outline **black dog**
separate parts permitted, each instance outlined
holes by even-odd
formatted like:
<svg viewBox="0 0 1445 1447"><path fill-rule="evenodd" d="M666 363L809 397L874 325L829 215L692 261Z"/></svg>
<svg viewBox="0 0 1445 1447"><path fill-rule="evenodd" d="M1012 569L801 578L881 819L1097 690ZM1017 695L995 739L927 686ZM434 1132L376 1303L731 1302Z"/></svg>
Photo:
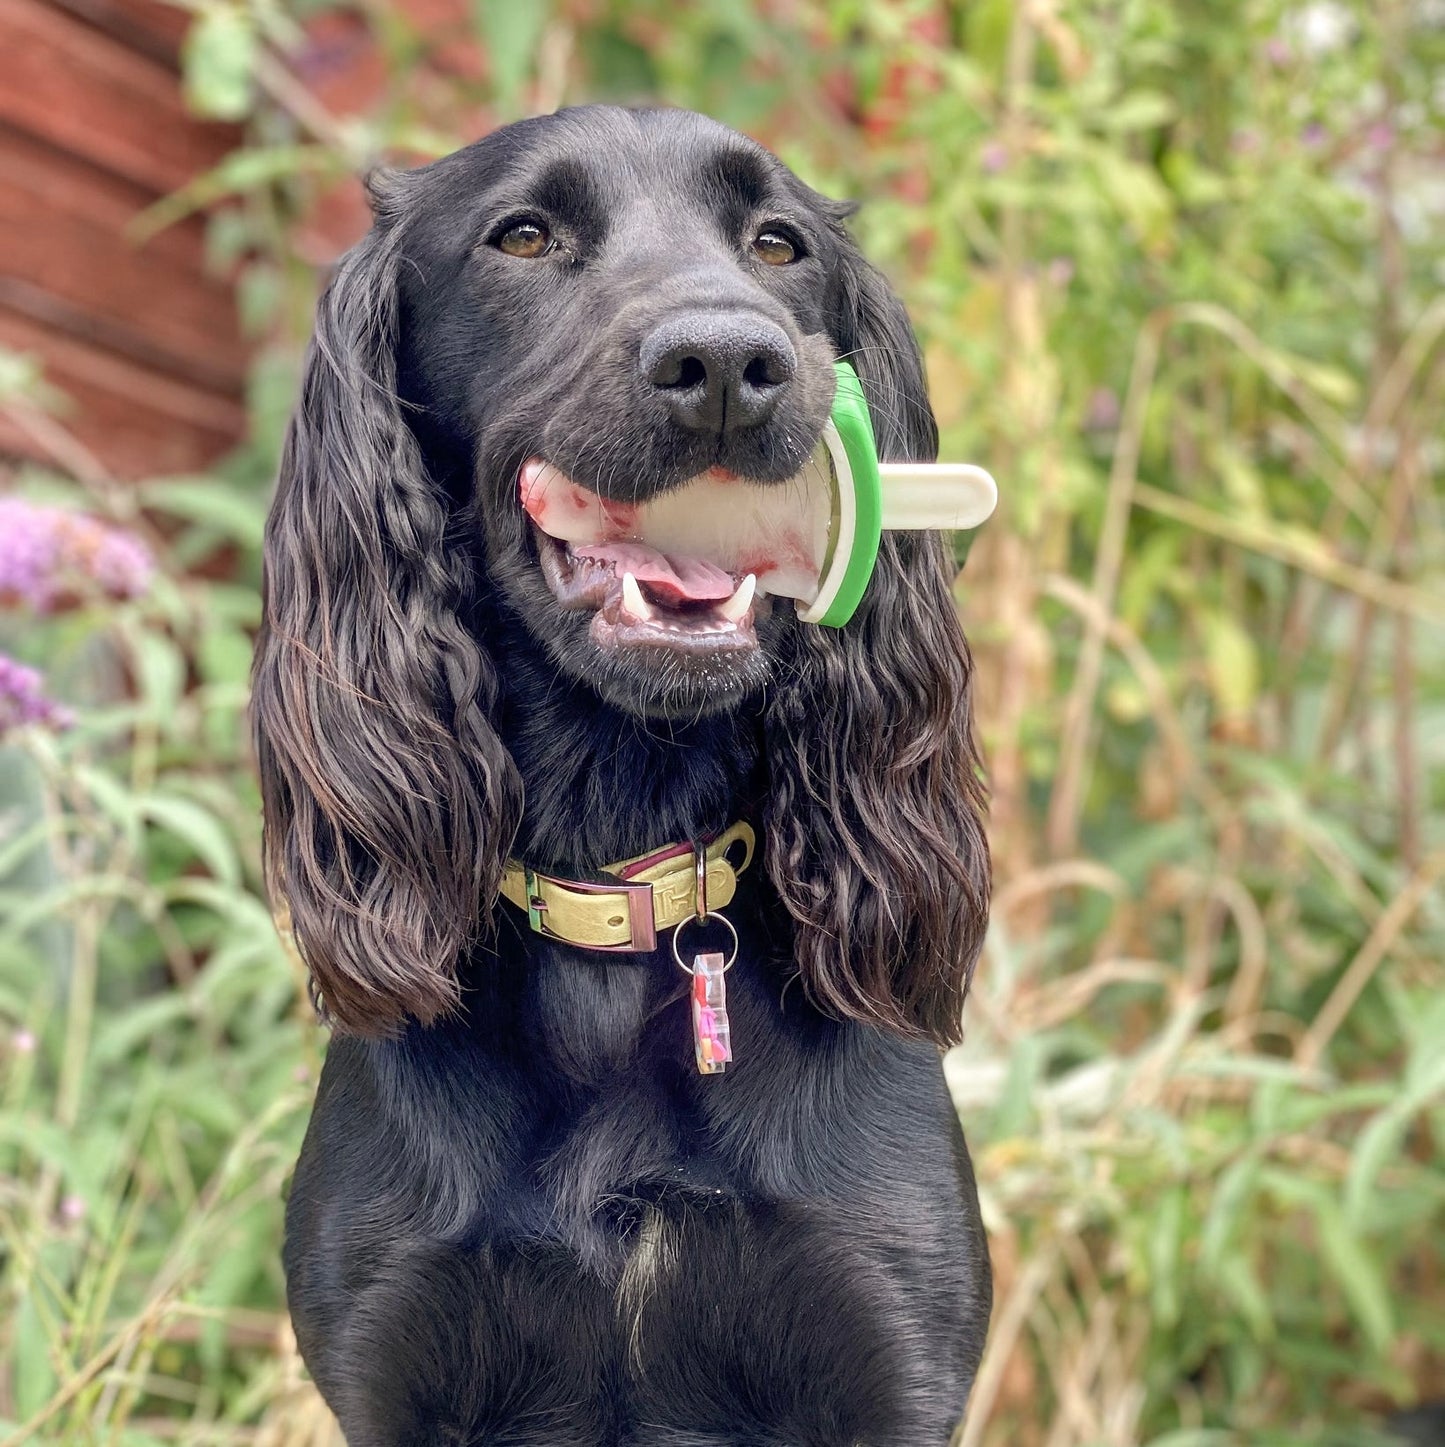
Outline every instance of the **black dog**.
<svg viewBox="0 0 1445 1447"><path fill-rule="evenodd" d="M751 597L713 564L646 548L570 549L529 521L518 487L546 461L608 509L643 502L700 475L782 484L804 465L830 412L835 357L856 364L884 457L931 459L937 448L917 347L901 307L844 233L845 208L813 193L757 144L688 112L584 108L517 124L431 166L375 183L375 228L343 261L324 298L268 532L265 622L254 680L270 874L335 1031L288 1210L288 1296L304 1358L353 1447L446 1443L562 1447L914 1447L945 1442L964 1405L986 1333L991 1283L971 1166L941 1075L938 1045L954 1039L987 912L988 870L970 718L970 672L938 535L887 535L863 606L841 630L801 623L787 599ZM693 844L722 836L703 856L704 883L739 939L726 985L733 1060L725 1074L699 1074L686 975L675 964L662 890L610 879L603 866L651 851L691 889ZM569 945L562 907L599 906L614 952ZM715 914L678 948L727 956L731 939Z"/></svg>

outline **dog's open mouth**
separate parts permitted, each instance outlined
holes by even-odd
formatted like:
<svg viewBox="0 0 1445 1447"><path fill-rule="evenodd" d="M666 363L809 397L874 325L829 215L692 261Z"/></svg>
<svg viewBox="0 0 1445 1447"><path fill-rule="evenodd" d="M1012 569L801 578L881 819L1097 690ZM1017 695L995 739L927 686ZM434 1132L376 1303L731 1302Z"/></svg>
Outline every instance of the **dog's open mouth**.
<svg viewBox="0 0 1445 1447"><path fill-rule="evenodd" d="M563 607L594 610L592 633L597 642L608 646L662 648L691 652L749 651L756 647L755 619L758 608L769 606L771 600L757 597L755 576L748 574L740 580L712 564L692 557L669 557L646 545L635 542L575 547L537 528L540 560L545 581Z"/></svg>
<svg viewBox="0 0 1445 1447"><path fill-rule="evenodd" d="M641 506L609 499L579 485L549 463L533 457L521 469L518 495L535 528L543 577L564 608L593 610L592 636L602 646L657 649L700 655L749 652L757 647L755 620L772 608L772 595L803 596L815 584L827 542L825 517L821 535L804 489L782 484L752 484L717 468Z"/></svg>

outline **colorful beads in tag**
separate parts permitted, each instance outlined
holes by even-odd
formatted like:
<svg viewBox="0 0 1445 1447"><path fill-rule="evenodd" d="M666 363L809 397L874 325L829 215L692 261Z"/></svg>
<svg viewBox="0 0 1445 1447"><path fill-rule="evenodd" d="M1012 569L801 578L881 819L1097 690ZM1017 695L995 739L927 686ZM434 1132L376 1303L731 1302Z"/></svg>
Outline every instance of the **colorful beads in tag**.
<svg viewBox="0 0 1445 1447"><path fill-rule="evenodd" d="M725 957L720 952L695 955L692 967L692 1013L696 1063L701 1074L721 1073L732 1059L729 1021L726 1008Z"/></svg>
<svg viewBox="0 0 1445 1447"><path fill-rule="evenodd" d="M698 912L696 918L684 920L672 933L672 950L679 968L689 976L694 1046L697 1069L704 1075L721 1074L732 1058L729 1020L726 1007L725 974L737 957L738 933L724 914L706 909L705 885L700 878L697 898ZM714 952L693 954L690 967L684 960L679 939L689 926L705 926L711 923L721 926L731 938L731 950L726 954Z"/></svg>

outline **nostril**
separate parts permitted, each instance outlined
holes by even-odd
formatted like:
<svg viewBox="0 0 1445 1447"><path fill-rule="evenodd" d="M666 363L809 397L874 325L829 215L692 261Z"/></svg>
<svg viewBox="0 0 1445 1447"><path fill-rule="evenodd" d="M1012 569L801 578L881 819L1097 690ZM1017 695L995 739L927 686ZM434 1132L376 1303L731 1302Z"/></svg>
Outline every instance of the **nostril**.
<svg viewBox="0 0 1445 1447"><path fill-rule="evenodd" d="M678 364L678 376L675 382L664 384L684 389L688 389L705 384L707 380L707 369L702 360L695 356L690 355L681 358Z"/></svg>
<svg viewBox="0 0 1445 1447"><path fill-rule="evenodd" d="M764 389L778 386L790 379L791 369L780 365L780 358L763 355L752 357L745 367L742 376L745 383L757 389Z"/></svg>
<svg viewBox="0 0 1445 1447"><path fill-rule="evenodd" d="M650 382L659 389L686 391L706 384L708 377L707 365L702 358L680 347L665 351L654 359L647 369Z"/></svg>

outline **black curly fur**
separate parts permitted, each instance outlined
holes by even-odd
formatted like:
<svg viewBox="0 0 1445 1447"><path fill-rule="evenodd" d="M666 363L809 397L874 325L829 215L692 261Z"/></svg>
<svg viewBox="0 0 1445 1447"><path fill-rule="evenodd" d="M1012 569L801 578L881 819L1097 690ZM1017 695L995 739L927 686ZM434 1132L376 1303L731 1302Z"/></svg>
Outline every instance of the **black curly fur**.
<svg viewBox="0 0 1445 1447"><path fill-rule="evenodd" d="M254 702L270 877L337 1028L289 1206L286 1259L292 1312L307 1362L354 1447L366 1444L942 1444L962 1408L987 1328L990 1278L970 1165L939 1071L937 1045L955 1040L986 917L989 874L970 709L968 653L955 622L940 539L889 535L860 612L840 631L801 624L783 607L758 622L760 649L739 662L687 669L604 652L546 590L515 488L519 466L538 454L614 498L643 498L718 462L761 480L791 476L827 418L834 356L855 361L885 458L932 458L938 445L916 344L900 305L846 236L847 209L812 193L763 149L700 116L593 107L517 124L419 172L375 178L376 226L342 262L323 300L267 537L267 587ZM742 943L728 986L737 1059L723 1077L696 1076L680 975L669 952L601 957L540 939L495 894L507 854L574 878L671 840L702 837L747 814L762 826L764 851L730 911ZM681 306L749 308L785 331L801 363L774 417L721 441L669 424L637 384L641 332ZM487 244L519 212L548 219L558 253L522 263ZM802 260L781 269L749 262L748 229L781 219L800 237Z"/></svg>

